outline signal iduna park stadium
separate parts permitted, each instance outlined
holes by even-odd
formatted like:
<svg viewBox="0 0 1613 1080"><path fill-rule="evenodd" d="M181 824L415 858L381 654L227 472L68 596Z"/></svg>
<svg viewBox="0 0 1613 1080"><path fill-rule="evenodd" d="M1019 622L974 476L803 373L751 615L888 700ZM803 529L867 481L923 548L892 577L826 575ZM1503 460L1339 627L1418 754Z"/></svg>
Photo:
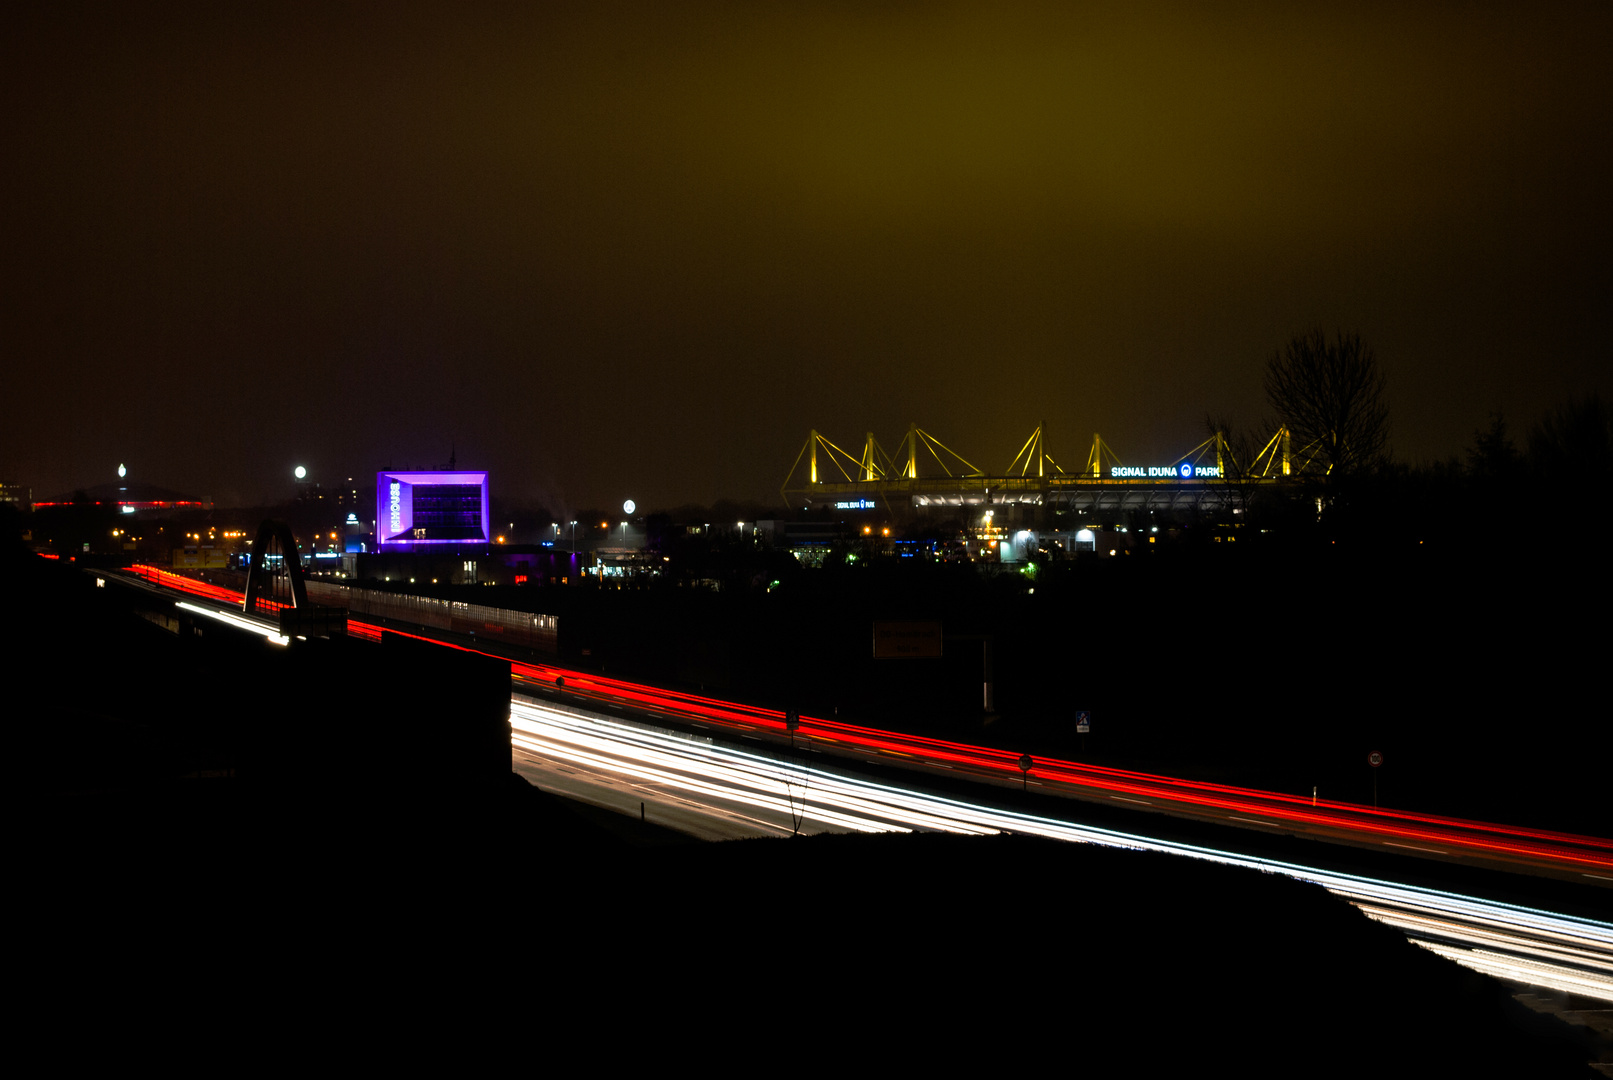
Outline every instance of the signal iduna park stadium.
<svg viewBox="0 0 1613 1080"><path fill-rule="evenodd" d="M1242 509L1253 491L1312 474L1316 446L1291 452L1289 431L1280 428L1248 462L1237 461L1219 432L1172 461L1123 463L1099 436L1094 436L1084 467L1067 472L1046 453L1041 425L1031 434L1005 471L989 474L913 424L892 455L869 432L860 455L853 455L814 430L802 446L780 491L787 504L795 508L849 511L878 510L897 518L947 512L946 508L1005 508L1015 518L1035 516L1034 507L1046 512L1185 511L1209 512Z"/></svg>

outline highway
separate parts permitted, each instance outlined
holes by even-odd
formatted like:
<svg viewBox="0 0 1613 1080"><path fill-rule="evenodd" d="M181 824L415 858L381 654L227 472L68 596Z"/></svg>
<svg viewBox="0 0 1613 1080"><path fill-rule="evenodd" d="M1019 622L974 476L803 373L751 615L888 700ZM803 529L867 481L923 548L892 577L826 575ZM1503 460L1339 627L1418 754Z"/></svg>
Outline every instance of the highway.
<svg viewBox="0 0 1613 1080"><path fill-rule="evenodd" d="M1276 835L1286 835L1613 888L1613 840L1346 803L1162 776L1050 758L1035 758L1028 773L1021 773L1019 753L860 726L825 718L802 716L792 739L782 712L540 663L512 660L512 674L518 688L560 694L565 700L662 719L694 733L715 732L777 748L793 746L832 757L916 771L939 778L1037 790L1040 794L1158 813ZM240 593L150 567L136 567L145 581L236 608L243 602ZM379 640L381 626L350 620L349 634Z"/></svg>
<svg viewBox="0 0 1613 1080"><path fill-rule="evenodd" d="M798 821L801 831L941 831L972 835L1011 833L1173 854L1285 875L1319 884L1372 917L1396 927L1421 946L1488 975L1613 1002L1613 924L1295 863L1011 810L866 779L821 763L825 756L768 749L739 749L713 740L517 696L511 703L516 769L541 786L606 807L636 813L640 802L655 822L713 838L787 835Z"/></svg>
<svg viewBox="0 0 1613 1080"><path fill-rule="evenodd" d="M1613 842L1603 839L1344 804L1058 761L1037 760L1025 775L1013 753L802 717L793 741L776 711L539 664L511 661L519 692L511 699L512 753L516 770L546 790L625 812L704 838L719 839L833 831L939 831L979 835L1007 832L1168 853L1287 875L1319 884L1431 950L1486 974L1613 1002L1613 924L1257 854L1232 831L1214 845L1161 838L1170 831L1102 827L1067 819L1082 813L1073 801L1097 802L1272 834L1281 833L1441 861L1460 862L1602 887L1613 885ZM241 613L227 590L152 570L145 580L193 594L186 608L283 643L274 627ZM993 807L991 788L1023 785L1050 796L1042 813ZM924 791L923 775L982 783L979 797L961 798ZM911 782L873 781L855 771L868 764L904 770ZM350 634L378 639L382 628L354 621Z"/></svg>
<svg viewBox="0 0 1613 1080"><path fill-rule="evenodd" d="M566 698L660 717L694 731L718 731L773 747L793 746L839 758L1006 787L1034 789L1047 796L1106 803L1240 828L1341 843L1613 887L1613 840L1384 809L1154 775L1040 757L1022 774L1018 753L863 727L823 718L802 716L792 741L780 712L519 660L512 665L517 685L553 691L561 679Z"/></svg>
<svg viewBox="0 0 1613 1080"><path fill-rule="evenodd" d="M562 692L568 699L664 719L695 732L717 731L775 746L795 745L832 756L995 785L1034 788L1044 795L1114 804L1240 828L1355 845L1613 887L1613 840L1388 809L1155 775L1040 757L1022 774L1019 753L859 726L825 718L802 716L792 740L781 712L540 663L512 660L512 674L519 687ZM136 567L144 580L239 608L241 594L154 568ZM378 640L382 627L352 620L349 633Z"/></svg>

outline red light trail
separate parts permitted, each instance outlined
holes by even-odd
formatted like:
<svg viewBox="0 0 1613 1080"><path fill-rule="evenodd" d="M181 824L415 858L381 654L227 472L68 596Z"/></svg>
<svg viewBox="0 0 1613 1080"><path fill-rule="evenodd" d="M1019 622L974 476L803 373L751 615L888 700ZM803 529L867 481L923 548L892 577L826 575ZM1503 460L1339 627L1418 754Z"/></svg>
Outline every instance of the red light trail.
<svg viewBox="0 0 1613 1080"><path fill-rule="evenodd" d="M1439 855L1471 853L1602 878L1591 869L1613 872L1613 840L1567 833L1372 807L1151 774L1048 758L1036 758L1031 771L1047 794L1159 800L1170 805L1153 809L1256 813L1276 821L1252 824L1285 824L1331 831L1333 839L1377 840ZM546 664L511 661L515 679L551 688L562 678L566 694L633 705L671 718L766 733L782 741L789 738L781 711L640 684ZM942 765L1001 782L1018 782L1021 776L1017 752L871 728L830 719L802 716L794 738L823 752L859 756L870 751L892 757L881 763L917 768ZM152 583L238 606L244 601L241 593L148 566L135 566L133 571ZM349 620L349 634L378 642L382 627ZM471 652L484 652L415 634L406 635ZM1456 851L1427 849L1429 843Z"/></svg>

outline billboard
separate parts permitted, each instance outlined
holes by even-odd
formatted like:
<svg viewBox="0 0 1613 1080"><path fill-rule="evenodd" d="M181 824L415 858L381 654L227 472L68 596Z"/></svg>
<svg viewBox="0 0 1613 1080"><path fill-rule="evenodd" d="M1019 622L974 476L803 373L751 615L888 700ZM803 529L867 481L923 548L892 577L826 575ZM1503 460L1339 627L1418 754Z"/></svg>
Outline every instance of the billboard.
<svg viewBox="0 0 1613 1080"><path fill-rule="evenodd" d="M920 622L877 622L873 622L873 655L875 659L921 659L942 657L943 639L941 623L932 621Z"/></svg>
<svg viewBox="0 0 1613 1080"><path fill-rule="evenodd" d="M383 549L409 549L423 545L484 545L490 541L490 512L486 471L388 471L378 473L376 531L378 545Z"/></svg>

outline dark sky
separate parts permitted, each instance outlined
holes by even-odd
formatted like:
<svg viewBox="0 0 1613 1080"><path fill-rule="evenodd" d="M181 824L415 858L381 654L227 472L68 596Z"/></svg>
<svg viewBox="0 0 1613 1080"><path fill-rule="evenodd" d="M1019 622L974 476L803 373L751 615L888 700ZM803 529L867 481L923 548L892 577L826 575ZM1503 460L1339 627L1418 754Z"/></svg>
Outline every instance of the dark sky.
<svg viewBox="0 0 1613 1080"><path fill-rule="evenodd" d="M445 462L492 469L495 493L560 508L772 497L811 427L854 449L869 429L890 449L914 420L980 466L1001 471L1039 420L1059 464L1080 466L1095 430L1130 464L1167 460L1201 440L1205 413L1261 419L1260 367L1290 334L1316 326L1361 332L1390 375L1396 456L1417 462L1458 452L1497 407L1519 427L1572 392L1610 392L1607 323L1613 304L1613 5L1230 4L1226 6L845 4L789 5L111 5L18 18L0 36L4 128L1 479L32 484L38 498L111 479L120 460L139 478L233 503L286 497L297 462L321 478Z"/></svg>

